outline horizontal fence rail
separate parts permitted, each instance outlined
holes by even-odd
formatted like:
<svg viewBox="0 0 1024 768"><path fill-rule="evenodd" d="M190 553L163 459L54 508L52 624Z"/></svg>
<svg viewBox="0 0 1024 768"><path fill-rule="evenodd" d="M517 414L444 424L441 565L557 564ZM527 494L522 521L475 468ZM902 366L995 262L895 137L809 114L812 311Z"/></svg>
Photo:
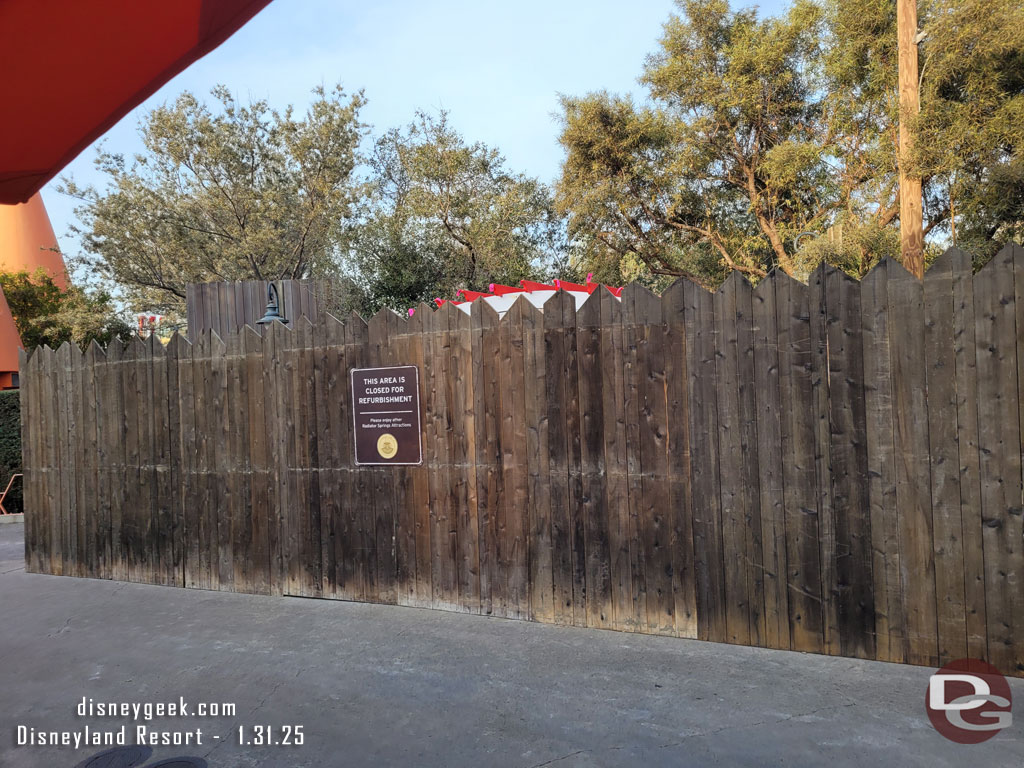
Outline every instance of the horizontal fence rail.
<svg viewBox="0 0 1024 768"><path fill-rule="evenodd" d="M434 312L424 305L408 320L388 311L342 323L330 315L256 332L143 342L37 351L22 364L27 565L31 571L212 589L364 600L927 665L967 656L986 659L1007 674L1024 675L1024 603L1022 549L1022 433L1024 429L1024 251L1013 245L974 275L969 256L951 249L919 281L895 263L883 262L859 282L825 265L805 285L777 272L753 287L736 273L715 294L681 280L659 297L636 285L625 288L621 303L600 289L576 312L571 297L559 293L540 310L521 300L501 320L480 301L468 316L448 304ZM354 466L350 369L389 365L417 365L421 392L423 464L419 466Z"/></svg>

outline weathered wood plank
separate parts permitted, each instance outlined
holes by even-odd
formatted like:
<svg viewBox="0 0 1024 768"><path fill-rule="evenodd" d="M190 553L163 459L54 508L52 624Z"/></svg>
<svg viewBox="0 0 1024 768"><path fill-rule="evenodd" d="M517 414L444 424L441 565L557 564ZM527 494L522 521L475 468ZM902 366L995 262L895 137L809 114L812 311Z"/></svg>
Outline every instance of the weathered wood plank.
<svg viewBox="0 0 1024 768"><path fill-rule="evenodd" d="M666 336L661 299L647 290L635 294L634 303L637 323L643 330L638 332L639 396L639 430L642 485L642 501L639 520L639 526L645 573L648 631L663 634L675 634L675 598L673 587L672 539L674 530L672 515L668 465L668 410L665 354Z"/></svg>
<svg viewBox="0 0 1024 768"><path fill-rule="evenodd" d="M127 579L126 564L123 547L123 523L125 488L124 470L126 445L124 392L122 382L124 345L115 338L108 346L103 395L103 448L104 486L109 502L109 526L107 536L109 543L108 568L109 578L120 580Z"/></svg>
<svg viewBox="0 0 1024 768"><path fill-rule="evenodd" d="M82 397L85 410L84 414L86 465L86 507L88 511L89 524L87 528L87 574L94 578L104 578L104 517L101 512L100 453L100 422L98 372L105 362L105 354L95 339L86 348L84 361Z"/></svg>
<svg viewBox="0 0 1024 768"><path fill-rule="evenodd" d="M893 406L888 299L888 281L889 263L886 259L874 267L861 283L861 300L864 358L866 431L868 463L867 491L869 499L873 559L872 567L875 613L876 659L900 662L905 658L905 614L902 595L899 537L899 512L897 508L893 416Z"/></svg>
<svg viewBox="0 0 1024 768"><path fill-rule="evenodd" d="M231 574L221 582L229 584L233 591L252 592L252 515L251 476L249 465L249 449L248 397L244 381L246 371L242 335L235 330L226 338L225 361L225 388L226 452L221 457L227 494L226 503L220 508L225 517L232 551ZM234 294L233 286L228 286L230 296Z"/></svg>
<svg viewBox="0 0 1024 768"><path fill-rule="evenodd" d="M57 415L58 443L56 452L59 483L59 507L57 513L59 521L60 561L60 575L75 576L77 567L77 529L78 518L74 482L74 467L75 459L74 440L75 432L73 400L73 372L75 359L79 354L78 348L65 341L57 351L57 395L58 410Z"/></svg>
<svg viewBox="0 0 1024 768"><path fill-rule="evenodd" d="M968 656L979 659L989 659L988 651L981 485L979 458L979 426L976 327L972 260L969 254L954 248L952 258L953 325L957 412L956 416L961 519L964 560L965 603Z"/></svg>
<svg viewBox="0 0 1024 768"><path fill-rule="evenodd" d="M588 626L610 628L614 626L614 606L612 601L610 533L604 430L606 425L602 348L603 329L600 296L592 295L577 312L577 323L579 404L581 431L581 464L584 501L579 511L583 519L585 551L586 618Z"/></svg>
<svg viewBox="0 0 1024 768"><path fill-rule="evenodd" d="M480 581L482 613L504 616L506 604L505 585L501 568L498 539L502 520L502 506L504 495L501 459L500 382L500 328L497 313L483 302L473 302L473 320L480 336L480 355L482 359L478 410L483 416L478 425L478 494L480 553Z"/></svg>
<svg viewBox="0 0 1024 768"><path fill-rule="evenodd" d="M374 587L372 600L392 604L397 603L396 580L396 569L393 544L394 538L395 514L392 471L389 467L378 466L366 469L372 479L373 505L368 511L367 521ZM392 328L390 321L394 314L390 309L382 309L368 321L368 341L369 367L379 367L389 365L388 348Z"/></svg>
<svg viewBox="0 0 1024 768"><path fill-rule="evenodd" d="M207 432L207 473L206 479L209 488L207 498L209 505L205 510L209 533L210 589L229 591L233 588L234 563L233 542L231 536L231 489L223 482L229 470L228 439L229 421L227 413L228 403L227 357L226 344L216 332L212 332L209 339L209 362L206 370L207 408L204 428Z"/></svg>
<svg viewBox="0 0 1024 768"><path fill-rule="evenodd" d="M600 353L601 361L602 394L605 400L602 436L607 488L610 587L614 627L621 630L632 631L637 630L636 607L633 598L632 581L629 496L626 451L626 424L624 416L625 399L623 365L624 336L621 304L606 288L599 288L598 293L601 317Z"/></svg>
<svg viewBox="0 0 1024 768"><path fill-rule="evenodd" d="M925 359L923 289L920 281L897 264L889 264L888 282L891 366L893 386L894 439L897 503L899 511L900 557L904 606L906 614L906 660L911 663L936 666L938 662L936 623L933 529L930 505L931 484L928 457L929 444L926 394L926 363Z"/></svg>
<svg viewBox="0 0 1024 768"><path fill-rule="evenodd" d="M104 350L97 344L94 353L95 366L94 377L96 405L97 463L97 504L94 531L97 553L97 577L105 579L112 579L111 536L111 526L113 498L115 492L110 483L110 467L113 462L112 454L117 450L117 445L122 442L120 434L116 432L114 408L117 384L112 363L113 345ZM33 449L38 450L38 441Z"/></svg>
<svg viewBox="0 0 1024 768"><path fill-rule="evenodd" d="M545 356L544 311L531 305L523 310L524 342L526 353L526 374L524 384L528 448L527 454L529 527L530 548L529 555L530 611L534 621L554 622L553 557L551 537L549 455L548 443L549 423L545 399L547 362ZM486 416L474 407L474 420L480 423ZM474 387L477 387L477 364L474 356Z"/></svg>
<svg viewBox="0 0 1024 768"><path fill-rule="evenodd" d="M763 641L768 648L790 649L789 603L787 575L786 531L781 419L784 407L780 392L780 368L776 290L777 279L774 274L759 283L752 294L753 366L753 384L756 409L757 457L759 500L762 530L762 561L764 569L765 632Z"/></svg>
<svg viewBox="0 0 1024 768"><path fill-rule="evenodd" d="M191 334L199 327L198 320L198 313L200 305L199 298L199 285L192 283L186 284L186 332Z"/></svg>
<svg viewBox="0 0 1024 768"><path fill-rule="evenodd" d="M157 541L160 534L158 515L158 486L157 471L158 457L157 410L155 398L154 344L159 344L159 339L135 337L144 350L140 355L138 386L138 397L140 438L139 452L140 506L138 512L138 548L139 580L157 585L161 568L160 553Z"/></svg>
<svg viewBox="0 0 1024 768"><path fill-rule="evenodd" d="M303 595L309 597L322 597L323 591L319 474L316 470L319 464L316 418L317 406L314 367L314 328L307 314L295 321L296 347L296 366L293 372L295 393L296 433L296 456L295 481L300 494L295 511L299 519L299 544L301 563L299 586Z"/></svg>
<svg viewBox="0 0 1024 768"><path fill-rule="evenodd" d="M95 375L95 351L90 344L82 353L74 346L70 360L70 387L64 395L70 400L67 405L71 432L68 437L69 462L60 466L60 472L71 482L72 506L67 512L73 515L71 536L74 562L64 574L81 577L100 578L98 559L103 546L96 547L101 525L99 517L97 410L97 397ZM23 434L22 449L25 466L29 464L30 441ZM27 407L27 382L22 382L22 409Z"/></svg>
<svg viewBox="0 0 1024 768"><path fill-rule="evenodd" d="M248 401L249 433L249 465L251 469L251 497L252 555L250 567L250 584L257 594L271 594L273 590L272 549L273 527L276 523L274 497L275 476L272 452L272 439L267 429L267 411L274 403L273 390L265 369L266 356L265 341L252 326L246 326L242 331L247 381L246 394Z"/></svg>
<svg viewBox="0 0 1024 768"><path fill-rule="evenodd" d="M829 405L827 279L834 269L823 261L810 277L808 284L811 379L811 412L814 426L819 560L821 579L823 651L835 655L841 653L841 639L839 627L839 579L837 569L836 508L831 480L831 427Z"/></svg>
<svg viewBox="0 0 1024 768"><path fill-rule="evenodd" d="M87 461L85 435L85 410L83 382L84 372L84 353L75 345L71 359L70 388L67 392L70 434L68 447L71 451L70 462L63 468L64 472L70 474L74 516L72 523L71 542L72 546L70 575L85 577L90 576L87 555L87 532L91 526L92 511L88 506L85 482L88 471L86 467Z"/></svg>
<svg viewBox="0 0 1024 768"><path fill-rule="evenodd" d="M315 416L318 453L318 462L314 470L317 474L318 500L320 507L320 553L322 576L322 593L324 597L338 598L338 572L340 541L340 494L338 484L339 449L338 442L341 438L340 422L343 416L340 399L336 392L339 385L339 350L343 350L343 328L338 320L325 312L314 325L314 381L317 405ZM254 483L257 470L254 465Z"/></svg>
<svg viewBox="0 0 1024 768"><path fill-rule="evenodd" d="M193 392L193 429L186 432L186 449L191 441L189 468L190 483L187 489L189 502L184 508L185 562L185 586L191 588L209 588L209 535L207 514L209 486L206 478L209 447L209 436L207 420L207 372L210 365L208 332L193 336L192 354L189 361L192 369L191 384Z"/></svg>
<svg viewBox="0 0 1024 768"><path fill-rule="evenodd" d="M354 441L349 460L349 480L345 484L346 493L345 506L347 523L350 536L351 567L346 582L351 584L351 588L347 590L352 599L367 600L373 599L376 584L375 565L372 559L374 529L372 525L373 504L372 495L372 481L369 473L354 467ZM346 388L351 388L350 370L370 366L368 325L358 315L353 313L346 324ZM351 422L353 413L350 394L347 400L349 407L347 418Z"/></svg>
<svg viewBox="0 0 1024 768"><path fill-rule="evenodd" d="M175 586L184 586L189 543L186 528L186 519L189 507L193 504L195 423L194 394L192 363L192 345L184 335L175 332L168 345L168 390L174 393L170 409L172 431L170 449L174 524L172 566ZM250 379L249 386L255 387Z"/></svg>
<svg viewBox="0 0 1024 768"><path fill-rule="evenodd" d="M786 532L787 584L789 597L791 646L795 650L819 652L823 649L821 569L819 563L817 477L814 416L812 412L812 367L809 296L808 287L777 271L773 278L776 283L780 399L787 404L781 419Z"/></svg>
<svg viewBox="0 0 1024 768"><path fill-rule="evenodd" d="M456 610L459 606L458 587L458 531L453 484L452 458L451 411L455 406L451 401L451 337L449 327L452 312L460 311L450 304L446 304L433 313L431 342L433 380L432 385L433 400L432 427L437 486L432 501L433 525L431 536L434 547L433 572L433 597L435 606Z"/></svg>
<svg viewBox="0 0 1024 768"><path fill-rule="evenodd" d="M399 605L417 605L416 584L415 519L417 501L413 485L413 466L395 466L391 468L393 475L393 489L395 498L394 547L396 582L396 600ZM389 342L389 360L392 365L413 365L410 349L410 336L411 324L405 317L397 316L392 318L392 329ZM303 293L304 301L312 301L312 293L307 289ZM416 437L422 444L422 434Z"/></svg>
<svg viewBox="0 0 1024 768"><path fill-rule="evenodd" d="M753 328L752 287L740 273L734 272L732 279L736 289L737 381L737 400L739 408L740 470L739 479L742 484L740 495L743 510L746 586L751 644L764 646L766 632L764 586L764 572L757 447Z"/></svg>
<svg viewBox="0 0 1024 768"><path fill-rule="evenodd" d="M749 338L749 328L744 332L742 328L750 314L749 293L742 288L741 283L747 285L739 273L734 272L714 296L715 326L718 330L718 431L721 454L719 479L722 509L722 529L725 571L727 642L746 645L757 644L761 634L758 629L763 612L763 598L748 572L752 554L749 544L752 511L749 507L745 467L750 446L746 444L740 391L746 354L745 343Z"/></svg>
<svg viewBox="0 0 1024 768"><path fill-rule="evenodd" d="M153 555L152 574L153 582L162 585L175 585L174 547L177 530L173 508L176 502L172 488L171 465L171 402L175 394L169 386L168 375L169 362L166 348L157 336L150 336L148 342L151 362L150 399L151 456L152 468L150 476L153 482L149 537L151 551Z"/></svg>
<svg viewBox="0 0 1024 768"><path fill-rule="evenodd" d="M428 457L431 447L428 443L432 436L432 426L426 415L430 389L432 382L428 360L431 348L432 308L425 303L420 303L409 323L412 356L410 362L418 366L420 373L420 403L423 464L413 470L413 525L415 565L415 603L427 608L433 601L430 494L430 483L435 467ZM460 570L460 601L466 593L468 602L475 605L474 612L479 612L479 572L470 574L469 568L479 568L477 558L473 555L472 564L465 563L466 571ZM465 531L459 528L459 547L475 552L479 545L479 533L475 530L475 519L471 533L469 520ZM471 421L466 420L467 428L472 428L474 434L466 439L475 446L476 432ZM476 467L476 456L475 452L468 454L467 462ZM475 498L477 490L475 486L466 492ZM476 369L477 357L466 363ZM465 339L472 345L472 333ZM475 411L471 398L468 407ZM467 597L475 590L476 598Z"/></svg>
<svg viewBox="0 0 1024 768"><path fill-rule="evenodd" d="M45 442L46 463L48 470L46 474L47 522L46 538L48 545L45 572L57 575L63 574L62 541L62 507L60 474L61 466L59 450L60 430L59 412L60 382L60 365L56 351L44 348L45 383L44 388L44 418L48 426Z"/></svg>
<svg viewBox="0 0 1024 768"><path fill-rule="evenodd" d="M642 449L640 439L641 403L642 395L640 383L646 373L640 369L640 344L644 337L644 329L638 324L637 305L639 286L627 286L622 293L622 335L623 401L625 432L625 461L628 504L628 528L631 596L633 604L633 620L638 631L648 631L647 576L641 526L644 505L642 467Z"/></svg>
<svg viewBox="0 0 1024 768"><path fill-rule="evenodd" d="M290 285L284 284L283 290L289 323L282 331L279 343L282 366L279 370L278 393L284 395L284 401L279 403L281 438L281 477L279 481L288 503L281 506L281 540L284 570L285 595L304 595L306 564L303 560L304 544L308 520L302 474L300 455L302 439L300 423L303 413L302 372L299 358L302 344L301 325L294 318L303 319L293 310Z"/></svg>
<svg viewBox="0 0 1024 768"><path fill-rule="evenodd" d="M582 476L581 417L579 406L577 323L575 298L562 303L562 317L564 361L564 404L566 447L566 461L568 480L569 502L567 510L572 586L572 608L571 621L576 626L586 626L586 561L584 524L582 510L584 499Z"/></svg>
<svg viewBox="0 0 1024 768"><path fill-rule="evenodd" d="M666 290L661 298L665 335L664 344L667 409L667 465L669 489L669 523L675 634L690 638L697 638L697 607L696 603L692 519L693 499L690 479L691 471L690 398L686 362L686 339L685 316L686 296L685 279L679 279Z"/></svg>
<svg viewBox="0 0 1024 768"><path fill-rule="evenodd" d="M960 470L958 444L955 343L953 326L952 253L948 251L931 265L924 278L924 346L926 367L927 411L931 489L931 516L933 521L936 603L939 662L943 664L967 656L967 640L963 542L963 525L960 506L961 491L959 486Z"/></svg>
<svg viewBox="0 0 1024 768"><path fill-rule="evenodd" d="M874 658L876 652L872 566L870 498L868 492L868 470L861 298L860 284L839 270L829 269L825 273L826 309L826 334L828 349L828 399L830 434L830 472L836 547L836 605L841 655L863 658Z"/></svg>
<svg viewBox="0 0 1024 768"><path fill-rule="evenodd" d="M126 344L122 361L122 380L125 414L125 463L122 479L125 485L124 503L121 529L122 537L122 549L125 567L122 578L128 581L137 582L141 579L140 555L144 508L148 512L149 499L144 499L143 475L141 468L144 447L148 439L147 416L145 399L146 381L146 346L135 336Z"/></svg>
<svg viewBox="0 0 1024 768"><path fill-rule="evenodd" d="M572 624L574 601L573 592L572 519L570 508L568 426L569 400L567 390L566 322L575 320L567 314L574 311L572 298L564 292L559 292L544 304L545 400L547 406L550 512L554 621L561 624Z"/></svg>
<svg viewBox="0 0 1024 768"><path fill-rule="evenodd" d="M476 413L473 405L475 388L471 316L461 311L453 311L449 317L451 368L451 442L452 480L454 492L454 509L457 534L457 569L459 604L463 611L478 613L480 609L479 560L479 531L477 523L477 481L475 460L476 450ZM418 494L419 486L414 484L413 494Z"/></svg>
<svg viewBox="0 0 1024 768"><path fill-rule="evenodd" d="M422 314L423 362L423 398L424 461L428 468L427 485L426 521L429 531L429 577L431 606L438 607L454 603L452 590L457 588L455 580L446 566L448 536L447 515L448 468L445 463L447 451L446 445L448 437L444 422L445 408L446 371L451 359L446 356L443 364L441 352L443 341L440 337L441 319L437 311L427 309Z"/></svg>
<svg viewBox="0 0 1024 768"><path fill-rule="evenodd" d="M231 283L220 283L218 286L220 295L219 302L221 306L222 318L222 326L219 332L223 337L226 343L230 343L229 337L237 334L239 327L238 319L237 318L235 284Z"/></svg>
<svg viewBox="0 0 1024 768"><path fill-rule="evenodd" d="M281 323L273 323L263 329L263 356L262 365L265 409L264 414L265 431L268 437L267 445L269 477L268 499L268 545L270 588L271 594L281 595L287 591L287 574L284 563L286 542L284 527L288 504L286 450L284 415L288 402L287 379L284 369L284 346L287 342L289 331Z"/></svg>
<svg viewBox="0 0 1024 768"><path fill-rule="evenodd" d="M725 641L727 634L724 554L722 540L722 512L719 488L720 460L717 398L716 329L713 295L696 284L687 282L684 286L686 345L686 362L690 395L689 428L695 438L691 445L691 480L693 491L693 528L698 629L698 637L704 640Z"/></svg>
<svg viewBox="0 0 1024 768"><path fill-rule="evenodd" d="M525 421L523 317L525 299L514 303L501 322L501 342L504 373L501 379L502 437L502 466L505 495L503 507L504 526L501 538L508 600L507 615L511 618L529 618L527 525L527 511L521 501L528 496ZM451 314L460 313L452 304L446 304Z"/></svg>

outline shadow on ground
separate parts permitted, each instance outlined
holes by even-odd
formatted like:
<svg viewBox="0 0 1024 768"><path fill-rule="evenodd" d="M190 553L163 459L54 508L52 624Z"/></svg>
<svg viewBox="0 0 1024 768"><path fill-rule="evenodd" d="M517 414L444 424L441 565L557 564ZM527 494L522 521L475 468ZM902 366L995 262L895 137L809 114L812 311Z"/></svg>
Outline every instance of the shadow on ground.
<svg viewBox="0 0 1024 768"><path fill-rule="evenodd" d="M126 729L129 747L139 726L158 732L202 731L201 745L155 745L143 768L180 766L172 758L187 754L206 761L210 768L397 765L538 768L542 766L870 766L1009 766L1024 763L1023 719L985 744L959 747L932 730L923 707L930 669L612 632L559 627L424 610L338 602L240 595L28 574L22 568L22 525L0 526L0 713L6 726L0 736L0 765L10 768L82 766L106 746L16 746L17 726L44 732ZM186 716L153 718L78 716L82 699L106 703L187 702ZM200 703L235 706L234 714L198 716ZM1024 680L1010 683L1018 702L1024 700ZM294 740L301 725L302 745L279 743Z"/></svg>

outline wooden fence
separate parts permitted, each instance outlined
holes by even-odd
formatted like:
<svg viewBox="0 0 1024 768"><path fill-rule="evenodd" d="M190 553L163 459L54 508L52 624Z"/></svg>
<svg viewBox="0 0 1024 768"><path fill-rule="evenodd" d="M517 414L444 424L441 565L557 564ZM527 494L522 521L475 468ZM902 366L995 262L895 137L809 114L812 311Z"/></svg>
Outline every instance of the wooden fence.
<svg viewBox="0 0 1024 768"><path fill-rule="evenodd" d="M224 338L249 324L259 333L257 321L263 317L266 311L268 280L252 280L247 281L188 284L186 288L186 314L189 339L197 339L210 330ZM279 308L281 315L290 321L305 317L315 324L324 308L326 292L333 289L326 281L303 280L275 280L279 294Z"/></svg>
<svg viewBox="0 0 1024 768"><path fill-rule="evenodd" d="M38 351L23 363L27 564L31 571L226 590L374 601L935 666L963 655L987 659L1009 675L1024 672L1024 590L1022 586L1022 389L1024 385L1024 252L1012 246L974 276L967 255L950 250L918 281L894 263L882 263L860 283L827 266L815 271L808 286L777 273L753 288L736 274L715 294L682 280L658 297L636 285L625 289L621 303L601 289L576 313L568 295L558 294L539 310L519 301L501 321L480 301L469 317L450 305L406 319L389 312L342 323L329 316L267 331L156 342ZM411 363L420 367L424 463L413 467L354 467L349 369Z"/></svg>

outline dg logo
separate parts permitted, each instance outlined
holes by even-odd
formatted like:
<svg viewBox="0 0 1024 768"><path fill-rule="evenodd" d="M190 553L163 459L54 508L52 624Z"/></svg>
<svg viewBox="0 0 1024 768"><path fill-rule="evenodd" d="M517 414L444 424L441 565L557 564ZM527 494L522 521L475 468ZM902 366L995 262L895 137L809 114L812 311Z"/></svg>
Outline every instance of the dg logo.
<svg viewBox="0 0 1024 768"><path fill-rule="evenodd" d="M926 707L930 721L939 733L952 741L962 744L977 744L988 740L1012 724L1011 693L1007 680L996 668L986 662L974 659L959 659L944 666L931 676L926 695Z"/></svg>

